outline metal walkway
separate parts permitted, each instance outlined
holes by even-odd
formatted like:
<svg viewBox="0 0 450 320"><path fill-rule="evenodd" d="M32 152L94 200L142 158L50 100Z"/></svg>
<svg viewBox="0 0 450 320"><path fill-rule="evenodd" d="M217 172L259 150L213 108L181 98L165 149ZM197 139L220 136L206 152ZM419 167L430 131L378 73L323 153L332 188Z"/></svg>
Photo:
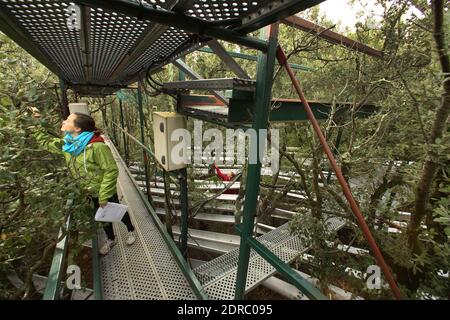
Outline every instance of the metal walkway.
<svg viewBox="0 0 450 320"><path fill-rule="evenodd" d="M239 254L239 247L229 252L194 269L194 272L197 276L209 297L211 299L229 300L234 299L236 278ZM306 252L309 248L304 245L300 237L296 235L291 235L288 228L288 222L278 228L261 236L257 239L277 256L286 263L290 262L300 254ZM264 258L259 255L252 249L250 255L248 274L245 291L247 293L276 272L275 268L270 265ZM331 230L337 230L343 227L346 223L341 219L333 217L327 220L327 227Z"/></svg>
<svg viewBox="0 0 450 320"><path fill-rule="evenodd" d="M107 142L112 151L119 168L118 188L119 198L129 206L129 213L136 230L136 242L131 246L126 245L127 230L124 224L120 223L114 224L117 242L109 254L101 259L102 286L104 299L183 299L188 300L197 299L195 294L189 283L152 219L127 171L128 170L116 149L108 140Z"/></svg>

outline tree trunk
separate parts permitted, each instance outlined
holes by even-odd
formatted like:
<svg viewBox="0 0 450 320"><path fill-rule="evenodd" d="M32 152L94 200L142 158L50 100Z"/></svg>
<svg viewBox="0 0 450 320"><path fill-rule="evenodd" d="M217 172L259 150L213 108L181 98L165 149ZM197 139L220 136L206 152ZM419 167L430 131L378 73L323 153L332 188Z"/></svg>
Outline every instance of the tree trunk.
<svg viewBox="0 0 450 320"><path fill-rule="evenodd" d="M429 141L430 145L434 144L438 138L441 138L445 128L449 114L450 108L450 66L447 46L445 42L444 15L444 0L435 0L431 2L434 19L433 33L443 76L443 90L441 103L436 112ZM416 189L415 205L415 209L411 217L411 221L408 230L408 240L410 248L416 253L421 253L420 245L418 238L420 231L420 225L427 212L428 205L430 198L431 189L436 172L438 168L438 164L436 161L437 153L432 147L428 149L427 153Z"/></svg>

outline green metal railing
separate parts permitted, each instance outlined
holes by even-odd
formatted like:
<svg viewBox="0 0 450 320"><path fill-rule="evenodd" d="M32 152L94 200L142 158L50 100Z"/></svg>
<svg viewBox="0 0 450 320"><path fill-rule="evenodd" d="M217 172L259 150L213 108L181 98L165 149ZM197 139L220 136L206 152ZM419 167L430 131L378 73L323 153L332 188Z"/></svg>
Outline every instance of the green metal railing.
<svg viewBox="0 0 450 320"><path fill-rule="evenodd" d="M65 206L66 214L65 224L60 228L58 236L58 242L56 246L47 280L46 286L44 291L43 300L57 300L60 298L62 291L62 287L61 287L63 276L65 272L66 261L68 252L69 236L69 232L71 227L73 218L72 215L72 208L74 203L73 194L70 194ZM93 233L92 242L92 256L93 278L94 296L97 301L102 299L101 279L100 270L100 264L98 252L98 243L96 229ZM92 217L93 226L95 226L95 222Z"/></svg>
<svg viewBox="0 0 450 320"><path fill-rule="evenodd" d="M66 208L66 217L64 226L61 227L59 231L58 238L59 240L56 245L55 250L46 285L43 297L43 300L56 300L60 298L61 294L61 282L64 270L65 263L67 255L68 249L69 232L72 220L72 215L71 208L74 202L73 198L69 198L66 203L65 210Z"/></svg>
<svg viewBox="0 0 450 320"><path fill-rule="evenodd" d="M98 244L98 236L97 229L95 228L92 239L91 244L92 242L92 257L93 279L93 286L94 296L95 300L101 300L103 299L101 278L100 265L100 260ZM93 226L97 225L93 215L92 220Z"/></svg>

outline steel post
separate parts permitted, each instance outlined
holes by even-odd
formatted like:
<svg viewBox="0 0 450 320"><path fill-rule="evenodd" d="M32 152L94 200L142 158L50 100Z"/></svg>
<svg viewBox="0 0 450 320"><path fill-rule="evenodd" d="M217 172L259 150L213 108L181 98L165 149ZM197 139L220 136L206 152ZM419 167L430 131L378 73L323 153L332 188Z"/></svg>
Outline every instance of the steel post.
<svg viewBox="0 0 450 320"><path fill-rule="evenodd" d="M117 134L115 126L111 126L113 138L114 143L117 145L118 143ZM111 114L111 118L112 122L116 122L114 108L114 103L111 103L111 110L110 108Z"/></svg>
<svg viewBox="0 0 450 320"><path fill-rule="evenodd" d="M264 28L261 33L261 37L265 38L269 37L269 49L266 53L260 52L258 60L258 65L256 83L255 115L253 123L253 129L257 131L257 137L256 141L250 141L250 144L257 144L258 154L259 156L259 130L267 128L268 122L271 98L271 90L273 82L274 71L278 41L278 31L279 25L276 23L267 28ZM243 299L245 293L250 251L250 247L247 239L252 236L258 198L261 170L261 163L258 155L257 160L254 164L248 164L248 166L243 214L243 218L238 265L235 292L235 299Z"/></svg>
<svg viewBox="0 0 450 320"><path fill-rule="evenodd" d="M145 144L145 128L144 121L145 121L143 109L143 105L142 88L140 83L139 83L137 92L138 104L139 114L140 126L141 142L144 146ZM150 190L150 186L148 174L148 159L147 154L144 149L143 152L143 161L145 174L146 188L146 192L148 200L152 203Z"/></svg>
<svg viewBox="0 0 450 320"><path fill-rule="evenodd" d="M128 152L128 147L127 138L125 132L122 132L124 148L125 160L125 162L128 166L129 161ZM125 128L124 115L123 110L123 106L122 101L120 98L119 100L120 116L121 126L124 130Z"/></svg>
<svg viewBox="0 0 450 320"><path fill-rule="evenodd" d="M187 258L187 251L188 229L188 218L189 214L188 199L187 171L185 168L179 170L178 174L178 178L180 183L180 199L181 219L180 223L181 229L181 251L184 257Z"/></svg>
<svg viewBox="0 0 450 320"><path fill-rule="evenodd" d="M66 118L70 115L70 111L68 106L67 87L66 83L65 82L61 77L60 79L61 99L61 107L62 105L61 115L63 120L68 119Z"/></svg>

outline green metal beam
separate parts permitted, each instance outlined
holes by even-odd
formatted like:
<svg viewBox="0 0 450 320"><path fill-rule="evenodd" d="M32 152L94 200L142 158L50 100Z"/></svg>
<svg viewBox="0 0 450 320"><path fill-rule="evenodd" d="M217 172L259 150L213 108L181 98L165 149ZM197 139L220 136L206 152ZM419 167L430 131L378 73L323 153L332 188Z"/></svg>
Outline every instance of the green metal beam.
<svg viewBox="0 0 450 320"><path fill-rule="evenodd" d="M92 216L93 235L92 240L92 257L93 279L93 286L94 296L95 300L103 300L103 294L101 278L100 263L99 251L98 246L98 236L96 228L97 224L94 219L94 216Z"/></svg>
<svg viewBox="0 0 450 320"><path fill-rule="evenodd" d="M230 56L235 58L253 61L257 61L259 57L252 55L235 52L227 51L227 52ZM317 69L310 67L302 65L291 63L290 64L291 68L299 70L308 71L317 71ZM197 50L198 51L211 54L215 54L215 53L211 48L207 47L204 47Z"/></svg>
<svg viewBox="0 0 450 320"><path fill-rule="evenodd" d="M283 276L292 284L297 287L300 291L310 299L319 300L328 300L326 296L322 294L319 290L293 270L290 266L285 263L277 256L273 253L266 247L257 240L251 237L250 236L247 240L251 247L261 256L268 262Z"/></svg>
<svg viewBox="0 0 450 320"><path fill-rule="evenodd" d="M235 90L225 95L229 99L228 114L214 114L208 111L212 108L220 107L227 108L213 96L209 95L196 95L180 94L179 105L177 112L206 121L219 123L222 125L231 127L252 122L254 113L254 98L252 93ZM291 99L271 99L270 122L307 121L308 119L303 103L299 100ZM309 101L310 106L315 116L319 120L327 120L331 114L333 109L331 102ZM353 103L336 103L336 110L334 114L335 120L344 118L349 116L352 110ZM374 105L363 105L354 112L355 117L362 118L370 116L377 112L378 107ZM197 109L189 108L196 107Z"/></svg>
<svg viewBox="0 0 450 320"><path fill-rule="evenodd" d="M110 122L114 125L120 130L121 130L123 134L127 135L131 140L137 144L146 152L153 158L155 158L154 152L147 146L146 146L140 141L125 130L116 123L114 122ZM157 160L155 163L158 164Z"/></svg>
<svg viewBox="0 0 450 320"><path fill-rule="evenodd" d="M181 233L181 251L184 257L187 258L187 253L188 231L189 210L188 199L188 191L187 176L187 172L186 167L182 169L178 170L178 177L180 184L180 205L181 217L180 221Z"/></svg>
<svg viewBox="0 0 450 320"><path fill-rule="evenodd" d="M128 150L128 145L125 132L122 132L124 148L125 158L125 162L128 166L129 159ZM125 128L124 116L122 99L120 97L119 99L120 117L121 127L124 128ZM113 124L117 126L115 123Z"/></svg>
<svg viewBox="0 0 450 320"><path fill-rule="evenodd" d="M69 234L68 234L72 220L71 208L73 204L72 193L66 203L65 209L67 210L66 217L66 221L64 226L60 228L58 236L59 241L56 245L52 262L48 276L46 286L44 291L43 300L58 300L61 290L61 282L64 271L65 261L68 249L68 244Z"/></svg>
<svg viewBox="0 0 450 320"><path fill-rule="evenodd" d="M225 28L217 27L217 24L193 17L177 12L155 8L147 3L129 0L76 0L73 2L92 7L99 7L105 10L117 12L129 16L144 20L149 20L161 24L170 26L199 35L220 39L262 51L266 51L268 47L267 42L250 37L238 32Z"/></svg>
<svg viewBox="0 0 450 320"><path fill-rule="evenodd" d="M180 221L181 231L181 251L186 260L187 256L187 246L188 238L189 216L188 191L187 174L186 167L178 171L178 177L180 184L180 203L181 217ZM179 69L178 78L179 81L185 81L186 75L181 69ZM180 60L185 63L185 56Z"/></svg>
<svg viewBox="0 0 450 320"><path fill-rule="evenodd" d="M66 82L61 78L59 78L61 94L61 108L62 108L61 112L63 119L61 120L65 120L70 115L70 111L68 105L67 86Z"/></svg>
<svg viewBox="0 0 450 320"><path fill-rule="evenodd" d="M221 60L236 76L242 79L250 79L250 77L246 71L238 64L228 52L222 44L220 44L218 40L214 39L208 42L209 49L210 48Z"/></svg>
<svg viewBox="0 0 450 320"><path fill-rule="evenodd" d="M112 126L112 130L113 140L116 145L118 144L117 134L115 126ZM114 103L111 103L110 112L111 110L111 120L114 122L116 122L115 114L114 109Z"/></svg>
<svg viewBox="0 0 450 320"><path fill-rule="evenodd" d="M235 124L222 121L221 120L212 118L205 115L197 114L188 112L184 109L178 109L177 112L178 113L187 117L189 117L203 121L220 126L221 126L232 129L243 129L244 131L250 128L251 127L240 124Z"/></svg>
<svg viewBox="0 0 450 320"><path fill-rule="evenodd" d="M143 110L143 100L141 83L139 82L138 86L137 95L138 104L139 116L140 126L141 142L144 146L145 144L145 127L144 122L145 120ZM147 194L148 200L151 201L150 185L148 174L148 159L147 154L144 149L143 151L142 149L143 155L143 161L145 173L146 190Z"/></svg>
<svg viewBox="0 0 450 320"><path fill-rule="evenodd" d="M182 69L178 69L179 73L178 71L178 81L185 81L186 79L186 74ZM179 59L184 63L186 63L186 58L185 56L181 58Z"/></svg>
<svg viewBox="0 0 450 320"><path fill-rule="evenodd" d="M278 39L278 32L279 24L277 23L261 31L261 37L269 40L269 49L267 53L260 53L258 61L256 84L255 116L253 123L253 127L257 132L257 141L251 141L252 144L256 143L259 156L259 130L263 129L267 129L268 123L272 88ZM235 299L243 299L245 291L248 269L250 251L250 247L247 239L252 236L256 212L257 198L259 193L259 189L261 172L261 163L258 155L256 164L248 164L243 215L242 231L239 252L239 256L235 292ZM270 34L266 34L267 29L270 29Z"/></svg>
<svg viewBox="0 0 450 320"><path fill-rule="evenodd" d="M254 14L247 18L243 26L236 29L237 31L246 33L257 30L263 27L271 24L293 15L304 10L312 7L319 4L326 0L286 0L282 1L269 1L265 8L261 8Z"/></svg>

